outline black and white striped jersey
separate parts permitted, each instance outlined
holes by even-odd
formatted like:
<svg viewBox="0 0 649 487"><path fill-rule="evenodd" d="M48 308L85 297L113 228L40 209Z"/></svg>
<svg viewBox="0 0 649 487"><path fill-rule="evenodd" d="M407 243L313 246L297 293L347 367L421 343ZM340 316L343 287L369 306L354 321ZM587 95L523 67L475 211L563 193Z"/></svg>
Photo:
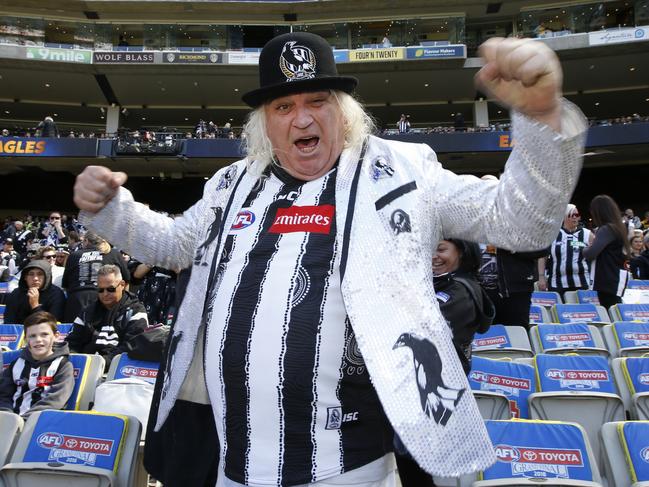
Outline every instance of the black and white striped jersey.
<svg viewBox="0 0 649 487"><path fill-rule="evenodd" d="M587 262L582 254L583 249L589 245L590 230L583 228L572 233L568 232L562 226L558 235L550 248L550 258L547 266L549 277L549 287L556 290L573 289L588 289L590 284L589 267Z"/></svg>
<svg viewBox="0 0 649 487"><path fill-rule="evenodd" d="M335 197L336 167L322 178L308 182L295 180L279 169L273 169L249 195L227 237L216 277L216 296L205 345L205 364L207 384L221 442L223 467L227 478L244 485L298 485L321 480L362 466L392 450L392 432L373 387L346 315L340 287L339 244L336 240Z"/></svg>

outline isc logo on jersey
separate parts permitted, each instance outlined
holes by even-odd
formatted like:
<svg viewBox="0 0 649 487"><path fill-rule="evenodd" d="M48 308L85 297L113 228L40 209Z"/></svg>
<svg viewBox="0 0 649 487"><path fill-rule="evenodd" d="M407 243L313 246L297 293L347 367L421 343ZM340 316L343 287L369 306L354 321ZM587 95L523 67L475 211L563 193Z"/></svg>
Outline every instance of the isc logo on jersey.
<svg viewBox="0 0 649 487"><path fill-rule="evenodd" d="M248 227L253 224L255 220L255 216L253 212L249 210L241 210L237 215L231 227L231 230L240 230Z"/></svg>

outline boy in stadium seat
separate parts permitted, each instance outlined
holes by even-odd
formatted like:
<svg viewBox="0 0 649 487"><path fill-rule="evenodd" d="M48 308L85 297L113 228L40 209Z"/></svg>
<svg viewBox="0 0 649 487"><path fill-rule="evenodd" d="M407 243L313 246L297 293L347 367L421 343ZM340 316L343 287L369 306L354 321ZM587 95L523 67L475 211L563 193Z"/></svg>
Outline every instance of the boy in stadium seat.
<svg viewBox="0 0 649 487"><path fill-rule="evenodd" d="M31 314L25 321L24 329L27 344L18 358L5 369L0 377L0 410L9 410L26 418L33 412L49 409L63 409L74 389L73 367L68 358L69 352L67 343L56 342L59 334L56 324L56 318L50 313L42 311Z"/></svg>

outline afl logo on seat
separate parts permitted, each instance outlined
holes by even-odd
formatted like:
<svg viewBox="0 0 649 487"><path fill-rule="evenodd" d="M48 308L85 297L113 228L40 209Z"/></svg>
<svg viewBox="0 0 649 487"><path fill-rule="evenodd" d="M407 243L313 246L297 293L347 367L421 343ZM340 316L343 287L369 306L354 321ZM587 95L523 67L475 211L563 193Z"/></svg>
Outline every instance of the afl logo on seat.
<svg viewBox="0 0 649 487"><path fill-rule="evenodd" d="M255 216L253 212L249 210L241 210L237 215L231 227L231 230L240 230L248 227L253 224L255 220Z"/></svg>

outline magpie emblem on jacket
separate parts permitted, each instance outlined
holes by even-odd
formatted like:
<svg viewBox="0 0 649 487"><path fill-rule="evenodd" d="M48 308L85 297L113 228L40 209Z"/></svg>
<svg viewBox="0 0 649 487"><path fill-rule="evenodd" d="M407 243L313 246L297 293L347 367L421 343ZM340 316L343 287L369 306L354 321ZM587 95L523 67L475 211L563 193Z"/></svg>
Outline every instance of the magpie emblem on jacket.
<svg viewBox="0 0 649 487"><path fill-rule="evenodd" d="M296 41L289 41L284 46L280 58L280 69L288 81L307 79L315 77L316 58L312 50L305 46L297 45Z"/></svg>
<svg viewBox="0 0 649 487"><path fill-rule="evenodd" d="M447 387L444 383L442 377L443 364L437 349L431 341L410 333L403 333L393 345L393 350L404 347L410 348L412 352L415 378L419 392L422 410L438 424L445 426L452 415L464 392L465 388L457 389Z"/></svg>
<svg viewBox="0 0 649 487"><path fill-rule="evenodd" d="M372 164L371 169L371 177L375 182L382 178L388 177L392 177L394 174L394 169L388 160L383 156L378 156Z"/></svg>
<svg viewBox="0 0 649 487"><path fill-rule="evenodd" d="M220 190L229 188L236 176L237 171L237 167L235 165L231 165L221 177L217 186L216 190Z"/></svg>
<svg viewBox="0 0 649 487"><path fill-rule="evenodd" d="M411 232L411 224L409 215L404 211L400 209L396 209L391 215L390 220L390 225L395 235L405 232Z"/></svg>

